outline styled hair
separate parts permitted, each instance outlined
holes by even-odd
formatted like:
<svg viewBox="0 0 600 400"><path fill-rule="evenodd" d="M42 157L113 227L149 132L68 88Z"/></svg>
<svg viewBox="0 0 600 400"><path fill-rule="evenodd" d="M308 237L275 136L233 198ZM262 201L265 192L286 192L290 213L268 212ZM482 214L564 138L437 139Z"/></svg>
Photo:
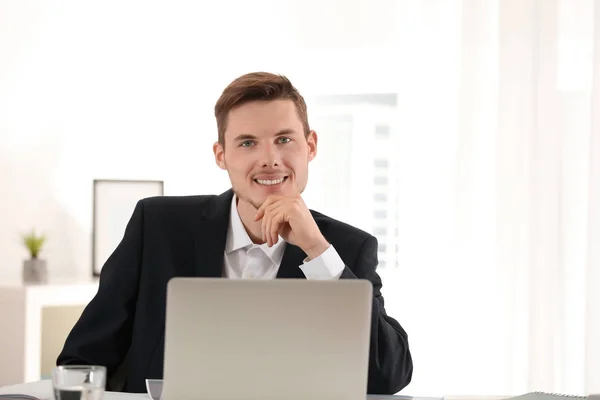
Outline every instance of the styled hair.
<svg viewBox="0 0 600 400"><path fill-rule="evenodd" d="M288 78L282 75L274 74L266 72L254 72L240 76L230 83L224 90L215 105L214 111L217 123L218 137L218 142L224 147L224 135L227 128L227 124L229 112L235 108L252 101L266 101L286 99L292 100L295 106L304 129L304 134L307 136L310 130L308 122L307 111L307 107L304 99L292 84Z"/></svg>

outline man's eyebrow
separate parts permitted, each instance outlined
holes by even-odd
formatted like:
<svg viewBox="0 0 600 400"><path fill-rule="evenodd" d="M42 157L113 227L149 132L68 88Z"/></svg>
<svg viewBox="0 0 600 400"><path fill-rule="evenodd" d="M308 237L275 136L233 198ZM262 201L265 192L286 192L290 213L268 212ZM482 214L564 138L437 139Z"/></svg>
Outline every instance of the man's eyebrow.
<svg viewBox="0 0 600 400"><path fill-rule="evenodd" d="M279 136L290 135L297 133L292 129L283 129L276 133L275 136Z"/></svg>
<svg viewBox="0 0 600 400"><path fill-rule="evenodd" d="M257 138L256 136L248 134L240 134L234 138L234 141L238 142L240 141L253 140ZM297 132L292 129L285 129L278 131L274 136L278 137L280 136L291 135L296 133Z"/></svg>
<svg viewBox="0 0 600 400"><path fill-rule="evenodd" d="M251 135L247 134L240 134L234 138L234 141L240 141L251 140L256 139L256 136Z"/></svg>

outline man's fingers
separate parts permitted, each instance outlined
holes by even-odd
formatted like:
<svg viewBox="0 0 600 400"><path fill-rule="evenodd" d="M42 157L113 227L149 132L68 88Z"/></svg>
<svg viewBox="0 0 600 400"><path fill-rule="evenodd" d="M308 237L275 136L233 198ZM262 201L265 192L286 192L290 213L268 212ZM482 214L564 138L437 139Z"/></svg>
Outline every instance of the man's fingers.
<svg viewBox="0 0 600 400"><path fill-rule="evenodd" d="M271 246L275 244L278 240L278 234L280 227L283 222L282 213L283 207L279 206L268 210L271 215L268 233L270 236L271 242Z"/></svg>
<svg viewBox="0 0 600 400"><path fill-rule="evenodd" d="M278 240L278 233L282 220L280 212L278 211L276 215L273 216L269 232L271 237L271 245L274 245Z"/></svg>
<svg viewBox="0 0 600 400"><path fill-rule="evenodd" d="M266 208L277 202L279 200L280 196L269 196L257 210L255 214L254 220L257 221L264 217L265 212Z"/></svg>
<svg viewBox="0 0 600 400"><path fill-rule="evenodd" d="M261 239L266 242L267 240L265 233L266 233L266 225L268 222L268 215L266 215L264 210L262 210L262 205L260 210L259 208L259 213L257 213L257 217L259 217L261 221Z"/></svg>
<svg viewBox="0 0 600 400"><path fill-rule="evenodd" d="M263 211L263 215L262 217L261 224L262 240L267 243L270 247L270 227L272 220L273 216L270 208L265 208Z"/></svg>
<svg viewBox="0 0 600 400"><path fill-rule="evenodd" d="M276 243L278 239L278 233L279 227L281 223L281 214L282 204L273 204L266 208L262 220L261 229L263 236L263 240L266 241L269 247Z"/></svg>

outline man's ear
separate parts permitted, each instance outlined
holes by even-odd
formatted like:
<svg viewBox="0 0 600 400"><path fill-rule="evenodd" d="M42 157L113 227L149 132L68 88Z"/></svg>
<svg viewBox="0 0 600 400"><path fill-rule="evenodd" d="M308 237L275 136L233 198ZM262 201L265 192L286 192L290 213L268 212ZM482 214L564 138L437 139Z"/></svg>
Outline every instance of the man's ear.
<svg viewBox="0 0 600 400"><path fill-rule="evenodd" d="M214 143L213 148L213 152L215 157L215 161L216 163L221 169L226 170L226 166L224 156L224 148L218 141Z"/></svg>
<svg viewBox="0 0 600 400"><path fill-rule="evenodd" d="M318 138L317 133L313 130L311 130L306 137L307 142L308 146L308 161L312 161L316 156L317 152L317 146Z"/></svg>

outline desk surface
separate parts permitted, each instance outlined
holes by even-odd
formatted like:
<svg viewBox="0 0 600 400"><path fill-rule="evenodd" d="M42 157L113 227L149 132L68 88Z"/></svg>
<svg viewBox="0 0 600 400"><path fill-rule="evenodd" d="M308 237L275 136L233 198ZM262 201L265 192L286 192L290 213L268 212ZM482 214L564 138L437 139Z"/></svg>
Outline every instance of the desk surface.
<svg viewBox="0 0 600 400"><path fill-rule="evenodd" d="M50 380L42 380L40 381L32 382L16 385L0 387L0 394L26 394L34 396L42 400L53 400L52 385ZM112 392L106 392L103 400L150 400L150 398L146 393L139 394ZM491 396L444 396L444 400L497 400L504 399L508 396ZM409 400L440 400L439 398L425 397L397 396L369 396L370 400L388 399Z"/></svg>
<svg viewBox="0 0 600 400"><path fill-rule="evenodd" d="M16 385L0 387L0 394L25 394L34 396L42 400L54 400L51 380L42 380L40 381L32 382ZM106 400L151 400L146 394L130 394L114 392L106 392L103 399Z"/></svg>

